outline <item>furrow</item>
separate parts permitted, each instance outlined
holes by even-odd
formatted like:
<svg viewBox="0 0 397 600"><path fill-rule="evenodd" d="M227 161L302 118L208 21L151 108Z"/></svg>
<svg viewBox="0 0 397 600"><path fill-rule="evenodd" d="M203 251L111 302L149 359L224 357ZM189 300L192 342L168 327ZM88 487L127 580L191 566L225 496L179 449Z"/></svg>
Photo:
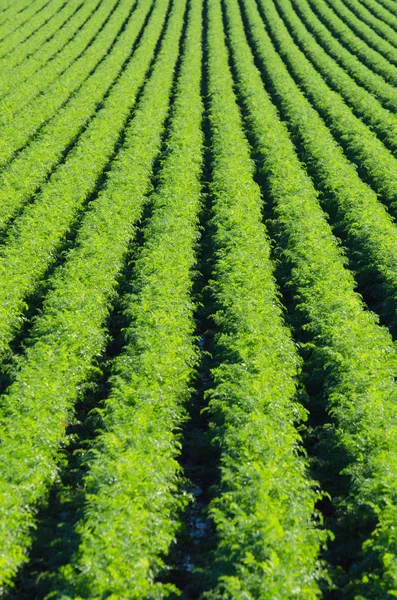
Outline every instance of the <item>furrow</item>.
<svg viewBox="0 0 397 600"><path fill-rule="evenodd" d="M356 0L343 0L343 2L356 17L360 21L367 25L371 31L375 32L381 39L386 41L396 48L397 46L397 31L392 27L372 14L371 11L366 8L365 4Z"/></svg>
<svg viewBox="0 0 397 600"><path fill-rule="evenodd" d="M321 21L312 10L307 0L292 0L292 5L295 12L301 21L316 40L334 61L342 67L358 84L362 86L376 98L381 102L384 107L390 109L393 113L397 112L397 92L394 86L387 82L379 75L366 66L354 53L346 49L326 26L325 27ZM304 51L303 45L300 49Z"/></svg>
<svg viewBox="0 0 397 600"><path fill-rule="evenodd" d="M332 493L333 512L326 522L338 535L329 552L338 568L333 575L344 598L363 597L381 597L397 587L392 564L395 560L393 523L397 509L393 465L396 460L395 433L397 422L397 388L394 375L396 367L397 353L389 333L378 325L377 318L364 307L361 297L355 291L355 281L345 266L346 260L319 205L314 187L300 164L286 129L279 120L276 109L260 84L262 79L254 66L252 57L244 62L237 61L241 53L235 52L237 81L247 113L247 122L260 158L259 167L272 203L269 218L271 229L278 242L277 258L283 262L285 271L280 280L290 291L296 333L300 336L307 383L312 392L308 406L313 416L322 405L326 420L318 424L314 435L316 442L311 450L319 461L318 473L326 490ZM271 46L259 32L265 31L254 5L247 1L244 10L252 36L262 40L259 55L265 58L269 76L275 82L278 74L267 51ZM236 0L226 0L231 41L238 36L243 43L243 29Z"/></svg>
<svg viewBox="0 0 397 600"><path fill-rule="evenodd" d="M94 12L93 16L79 32L71 44L67 44L54 60L44 61L37 71L35 62L25 61L19 69L13 69L2 78L2 85L0 89L4 91L0 104L2 111L0 122L0 127L6 125L11 122L15 114L24 113L30 109L25 106L39 99L49 86L60 77L72 71L74 65L80 58L80 64L84 62L85 53L90 53L90 48L95 42L96 37L104 30L114 14L119 10L121 2L114 0L101 5L98 11ZM80 83L78 78L71 90L72 92ZM129 6L134 8L135 2L130 2ZM18 78L21 73L21 82ZM82 71L83 78L84 82L84 71Z"/></svg>
<svg viewBox="0 0 397 600"><path fill-rule="evenodd" d="M294 78L303 90L313 105L324 119L329 129L344 149L349 158L357 164L360 172L370 183L390 209L392 213L396 215L397 184L395 176L397 165L397 160L370 129L359 119L354 116L339 94L331 90L292 40L272 1L258 0L262 15L266 20L269 33L276 48ZM393 138L393 133L384 126L385 137Z"/></svg>
<svg viewBox="0 0 397 600"><path fill-rule="evenodd" d="M392 64L381 54L372 48L352 31L326 3L319 3L314 0L307 0L313 11L332 34L347 50L353 53L370 69L382 76L386 81L395 86L397 83L397 70L396 66Z"/></svg>
<svg viewBox="0 0 397 600"><path fill-rule="evenodd" d="M174 100L166 152L160 174L160 188L150 197L151 215L144 230L144 244L136 259L132 275L133 293L125 299L125 316L129 325L125 332L125 348L114 364L110 396L105 402L103 414L103 429L87 461L88 471L86 478L87 503L85 517L78 527L82 541L71 565L63 569L65 599L77 594L98 595L115 594L137 599L161 594L174 588L155 580L163 565L162 557L172 543L178 523L178 511L186 500L181 483L180 468L175 459L179 451L179 429L185 417L185 404L188 398L196 353L194 336L193 306L190 297L197 236L197 219L200 206L201 135L200 126L202 109L200 95L200 2L194 2L190 10L180 74ZM148 111L153 114L153 95L155 88L149 88L152 96L145 96L141 112L137 113L135 120L144 118L134 133L134 156L144 157L148 151L140 143L147 144L147 128L151 122ZM130 187L129 197L137 198L136 183ZM153 72L153 85L159 85L160 72ZM116 571L121 575L116 581L109 575ZM158 89L169 91L170 82ZM86 576L86 565L91 565L90 576ZM111 537L114 542L110 553L108 541Z"/></svg>
<svg viewBox="0 0 397 600"><path fill-rule="evenodd" d="M107 54L114 46L130 18L134 19L133 13L135 5L134 0L120 0L115 11L111 15L109 19L93 40L86 51L65 72L62 76L58 78L26 108L14 114L4 114L5 123L0 128L0 167L6 165L13 157L17 151L26 146L40 128L48 122L66 103L94 71L97 66L106 58Z"/></svg>
<svg viewBox="0 0 397 600"><path fill-rule="evenodd" d="M18 46L24 43L37 33L42 28L56 15L58 11L62 9L66 3L66 0L51 0L46 4L42 5L35 15L27 19L23 26L16 28L8 35L0 41L0 58L6 55Z"/></svg>
<svg viewBox="0 0 397 600"><path fill-rule="evenodd" d="M69 252L66 262L54 275L42 314L36 319L25 355L21 357L15 381L3 397L2 418L4 429L3 441L0 452L0 460L9 464L10 470L0 481L2 504L1 523L2 547L8 561L1 571L1 579L7 581L24 558L23 554L28 543L28 532L34 521L34 507L44 500L48 486L55 478L57 471L57 451L65 440L65 424L73 418L72 411L82 386L93 373L95 358L105 349L107 334L104 326L115 293L117 282L129 244L134 235L134 225L140 217L150 183L153 162L160 148L162 128L168 111L174 70L179 50L178 43L183 21L185 5L184 1L176 0L172 10L154 69L126 134L124 144L109 174L106 185L86 214L78 233L75 248ZM21 463L18 453L14 454L18 472L8 463L8 444L14 445L34 416L35 427L30 427L23 448L19 446L21 453L31 458ZM114 586L117 592L124 578L109 578L98 564L98 573L87 581L95 595L101 589L101 585ZM167 4L157 2L152 16L163 14ZM84 594L92 595L83 580L81 589ZM154 28L151 34L154 45L159 34ZM112 554L104 552L103 560L110 560ZM151 570L148 565L146 577L149 583Z"/></svg>
<svg viewBox="0 0 397 600"><path fill-rule="evenodd" d="M166 0L157 0L144 34L131 60L104 103L103 108L99 111L65 161L52 177L36 200L13 224L8 233L8 237L0 255L0 270L7 283L0 290L0 312L2 316L0 328L0 354L7 350L8 343L23 321L24 299L34 291L35 287L55 259L57 251L82 210L95 192L104 170L113 156L127 120L133 108L139 91L144 82L164 20L167 4ZM149 11L150 5L146 4L144 10Z"/></svg>
<svg viewBox="0 0 397 600"><path fill-rule="evenodd" d="M70 100L40 132L35 138L0 174L0 229L3 233L10 220L14 218L29 199L35 199L39 187L44 187L53 171L57 169L59 163L65 160L70 150L77 144L78 140L97 113L126 65L133 55L150 13L150 6L141 1L134 14L134 18L129 20L124 31L120 33L111 51L90 75L78 91Z"/></svg>
<svg viewBox="0 0 397 600"><path fill-rule="evenodd" d="M306 462L300 453L301 441L296 426L307 416L296 395L299 360L288 330L283 322L270 256L270 246L262 220L262 200L259 188L253 179L254 171L248 143L242 130L242 121L233 91L233 82L228 63L228 54L224 39L221 6L219 0L209 0L207 4L208 26L208 80L212 173L210 188L213 200L210 222L213 253L210 286L213 305L211 316L214 326L213 363L211 367L211 381L206 395L213 442L219 453L218 481L213 486L209 515L216 529L216 546L210 557L203 583L205 598L291 598L298 589L304 598L316 598L319 594L318 582L322 574L318 556L325 534L317 528L315 504L320 496L306 469Z"/></svg>
<svg viewBox="0 0 397 600"><path fill-rule="evenodd" d="M386 39L358 18L356 16L341 0L326 0L326 2L340 18L354 33L358 37L365 42L366 45L380 53L383 56L393 65L397 65L397 52L395 47Z"/></svg>
<svg viewBox="0 0 397 600"><path fill-rule="evenodd" d="M0 95L2 96L10 91L11 80L14 88L27 78L32 76L36 71L48 61L53 60L58 53L74 38L85 24L95 13L98 3L93 0L87 2L76 2L77 7L68 20L63 23L61 27L50 36L45 39L42 44L37 47L26 44L23 49L19 49L0 61L0 65L2 69L2 76L0 84Z"/></svg>

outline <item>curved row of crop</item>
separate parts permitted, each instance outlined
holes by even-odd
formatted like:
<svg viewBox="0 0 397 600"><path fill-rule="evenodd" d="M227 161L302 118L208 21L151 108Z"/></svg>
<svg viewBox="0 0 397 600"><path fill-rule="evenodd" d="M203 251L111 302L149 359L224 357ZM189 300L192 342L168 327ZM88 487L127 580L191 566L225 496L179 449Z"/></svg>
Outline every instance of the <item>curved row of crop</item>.
<svg viewBox="0 0 397 600"><path fill-rule="evenodd" d="M29 108L41 94L45 94L53 82L57 82L63 76L67 85L67 76L71 71L73 65L79 60L83 65L85 57L101 30L105 28L112 16L119 8L120 2L115 1L103 3L99 10L95 12L93 16L82 29L71 43L66 45L53 61L44 62L37 72L30 72L20 83L12 70L8 77L3 77L5 93L0 101L1 114L0 127L9 124L17 114L29 114ZM83 70L81 74L74 74L73 85L69 91L73 92L81 83L79 75L84 82L87 70ZM57 87L51 87L52 93L56 93ZM131 9L135 3L129 3ZM7 91L7 79L10 86ZM35 68L34 62L31 68ZM110 34L109 41L112 39Z"/></svg>
<svg viewBox="0 0 397 600"><path fill-rule="evenodd" d="M391 27L393 30L397 29L397 16L396 12L393 13L390 8L375 0L361 0L361 4L374 16Z"/></svg>
<svg viewBox="0 0 397 600"><path fill-rule="evenodd" d="M397 8L393 0L378 0L378 3L384 7L390 12L395 15L397 15Z"/></svg>
<svg viewBox="0 0 397 600"><path fill-rule="evenodd" d="M269 81L277 102L293 134L302 146L305 160L314 176L316 184L323 191L321 202L342 231L351 254L355 256L355 267L358 271L362 282L374 280L380 281L384 287L382 300L389 305L389 320L394 322L396 306L393 299L397 293L397 281L395 273L395 266L397 255L396 229L395 225L376 195L359 177L355 167L347 159L322 120L293 80L282 61L273 48L263 26L258 12L251 8L247 14L256 54L264 72Z"/></svg>
<svg viewBox="0 0 397 600"><path fill-rule="evenodd" d="M315 0L307 0L313 11L318 17L324 25L348 51L355 54L367 67L380 75L387 81L395 86L397 83L397 69L396 65L392 64L381 54L369 46L354 33L324 1L320 3Z"/></svg>
<svg viewBox="0 0 397 600"><path fill-rule="evenodd" d="M318 579L321 573L318 562L318 554L324 535L316 527L315 505L318 495L305 469L305 461L298 454L300 439L294 424L305 418L305 412L295 398L299 360L279 307L270 254L270 247L262 221L260 190L253 179L254 170L234 93L223 29L221 6L219 0L210 0L207 5L208 31L208 82L210 134L212 159L210 191L213 202L210 214L212 248L210 286L215 312L210 316L214 323L214 365L211 371L211 383L206 395L209 401L207 409L215 444L220 450L219 482L214 486L214 497L209 506L209 513L215 524L217 545L211 558L209 587L203 596L210 598L290 598L298 591L307 598L318 597Z"/></svg>
<svg viewBox="0 0 397 600"><path fill-rule="evenodd" d="M376 132L378 136L390 150L397 154L397 139L396 118L394 114L383 108L380 102L371 94L355 83L351 78L322 48L307 31L299 18L294 12L290 0L275 0L275 4L283 21L296 45L321 75L331 89L338 92L354 113ZM375 84L372 93L377 93ZM397 111L397 104L394 104L394 111Z"/></svg>
<svg viewBox="0 0 397 600"><path fill-rule="evenodd" d="M53 37L59 34L63 27L67 28L69 21L78 14L83 5L81 0L72 0L61 7L54 15L52 19L34 35L30 37L27 41L20 44L15 48L0 59L0 63L6 64L7 71L13 63L22 62L25 56L38 50L49 40Z"/></svg>
<svg viewBox="0 0 397 600"><path fill-rule="evenodd" d="M22 560L29 540L28 531L34 521L33 508L45 498L47 487L57 474L57 451L64 438L64 430L82 385L91 376L94 359L105 349L107 334L104 326L130 240L134 237L134 225L140 216L150 182L153 163L161 143L161 133L168 110L174 70L180 48L176 43L181 33L185 3L177 1L172 11L154 70L126 135L124 144L113 164L104 189L88 210L79 229L75 248L68 253L66 263L54 274L41 316L37 318L25 355L21 357L15 380L3 397L1 416L3 431L0 459L3 465L0 487L1 506L0 529L3 560L0 571L0 580L7 583ZM154 44L157 37L160 18L164 19L167 2L156 2L153 14L153 26L150 32ZM149 61L153 51L146 44L142 59ZM14 451L11 459L10 450L13 446ZM133 91L130 84L126 91Z"/></svg>
<svg viewBox="0 0 397 600"><path fill-rule="evenodd" d="M16 86L21 84L26 78L31 77L42 67L48 62L53 61L56 55L60 52L77 36L79 32L94 15L98 7L99 2L94 0L90 0L82 4L78 2L78 7L68 21L58 31L54 32L53 36L47 39L37 48L28 43L24 44L22 48L19 48L8 56L0 60L0 67L2 71L2 76L0 82L0 92L1 96L10 93L10 85L14 91Z"/></svg>
<svg viewBox="0 0 397 600"><path fill-rule="evenodd" d="M163 23L168 2L164 0L157 0L138 47L116 84L112 88L102 107L91 122L65 161L57 170L34 201L12 225L8 230L6 242L0 253L0 272L5 279L5 285L0 288L0 354L4 353L10 340L23 319L24 298L33 292L38 282L55 258L57 250L90 196L95 190L97 183L114 152L150 66ZM144 2L143 10L149 11L150 5ZM124 43L129 44L128 37Z"/></svg>
<svg viewBox="0 0 397 600"><path fill-rule="evenodd" d="M96 68L69 101L41 131L34 139L0 174L0 229L4 231L6 225L37 190L41 184L45 186L48 177L67 156L70 148L78 143L79 138L95 117L116 83L134 52L136 44L144 30L145 23L152 9L152 3L140 2L134 13L134 18L129 20L123 32L118 36L111 51Z"/></svg>
<svg viewBox="0 0 397 600"><path fill-rule="evenodd" d="M111 15L105 26L94 39L82 56L67 69L62 76L57 79L32 103L6 121L0 129L0 167L5 165L10 161L17 151L24 147L42 126L46 124L62 107L72 95L91 74L97 65L102 61L119 37L123 27L127 24L130 18L134 19L133 11L135 3L130 0L120 0L116 9Z"/></svg>
<svg viewBox="0 0 397 600"><path fill-rule="evenodd" d="M370 129L359 119L353 115L339 94L330 89L319 74L295 44L278 14L272 1L258 0L262 15L266 21L271 38L284 62L288 65L290 72L309 98L312 104L324 119L328 127L344 149L354 160L374 188L393 213L397 215L397 183L395 175L397 168L397 160ZM385 134L389 139L393 137L393 133L388 131L385 125Z"/></svg>
<svg viewBox="0 0 397 600"><path fill-rule="evenodd" d="M3 6L0 15L0 27L2 27L4 23L12 19L14 24L20 13L27 10L32 4L31 0L8 0L8 5ZM7 0L3 0L3 4L7 2Z"/></svg>
<svg viewBox="0 0 397 600"><path fill-rule="evenodd" d="M325 25L321 21L313 11L307 0L291 0L292 5L301 22L332 59L338 64L361 86L362 86L374 96L387 108L393 112L397 112L397 91L395 87L386 81L379 75L366 66L359 58L343 46L339 41Z"/></svg>
<svg viewBox="0 0 397 600"><path fill-rule="evenodd" d="M351 569L344 592L353 595L359 591L377 596L396 589L397 583L393 570L393 562L396 556L393 524L397 510L395 467L397 452L395 435L397 426L396 415L397 391L394 375L397 364L397 354L389 333L379 326L374 315L365 310L361 298L354 291L355 283L351 274L344 267L345 260L318 203L315 190L299 163L286 130L279 122L275 108L261 86L261 78L245 45L246 61L242 61L244 33L236 0L226 0L230 39L240 40L235 55L238 86L248 113L248 122L262 161L261 170L268 183L273 203L272 227L278 237L283 261L289 266L288 285L292 290L296 317L300 322L303 339L308 343L305 368L311 378L319 377L322 382L322 396L330 421L318 431L319 439L315 452L333 469L333 479L340 473L347 479L348 487L345 494L333 498L339 524L363 544L361 553L348 557ZM279 65L268 51L271 47L259 15L252 3L245 1L244 10L253 38L260 40L261 57L275 86Z"/></svg>
<svg viewBox="0 0 397 600"><path fill-rule="evenodd" d="M113 364L110 395L102 410L103 431L98 437L86 462L89 469L85 481L87 502L85 517L78 527L80 546L71 563L62 569L63 597L105 597L111 594L129 598L162 597L174 587L156 582L156 576L163 565L163 556L173 542L178 524L178 511L185 505L187 496L182 494L180 470L176 457L180 453L179 430L186 417L185 408L197 355L193 334L195 327L191 294L200 205L202 148L201 118L203 109L200 94L201 62L201 3L195 1L190 8L181 65L166 145L167 149L161 169L159 189L149 198L152 213L144 229L144 243L136 258L132 275L133 292L125 298L125 314L129 325L124 333L125 347ZM146 165L154 147L147 144L159 100L155 98L160 89L165 101L169 88L159 70L165 66L163 57L148 86L132 125L133 137L124 161L125 170L122 174L123 196L135 201L147 186L148 172L134 170L134 180L130 179L128 161L134 158Z"/></svg>
<svg viewBox="0 0 397 600"><path fill-rule="evenodd" d="M5 39L12 35L16 35L31 19L35 18L35 15L41 11L45 10L47 6L53 1L51 0L47 0L43 2L42 0L33 0L24 10L12 12L9 19L0 26L0 44L4 45ZM17 10L18 4L17 2L15 7Z"/></svg>
<svg viewBox="0 0 397 600"><path fill-rule="evenodd" d="M33 16L26 20L22 27L16 28L0 41L0 57L5 56L20 44L25 42L30 38L36 35L42 28L46 26L49 21L61 10L66 3L66 0L50 0L47 5L41 6Z"/></svg>
<svg viewBox="0 0 397 600"><path fill-rule="evenodd" d="M358 18L349 9L341 0L325 0L326 2L339 17L357 37L361 39L369 48L372 48L378 52L388 60L392 65L397 65L397 49L387 40L382 37L374 30Z"/></svg>
<svg viewBox="0 0 397 600"><path fill-rule="evenodd" d="M363 3L356 0L343 0L344 5L350 10L352 14L356 16L358 20L362 22L378 35L382 40L386 40L397 49L397 32L389 25L382 20L373 15L366 7ZM395 27L395 20L394 25Z"/></svg>

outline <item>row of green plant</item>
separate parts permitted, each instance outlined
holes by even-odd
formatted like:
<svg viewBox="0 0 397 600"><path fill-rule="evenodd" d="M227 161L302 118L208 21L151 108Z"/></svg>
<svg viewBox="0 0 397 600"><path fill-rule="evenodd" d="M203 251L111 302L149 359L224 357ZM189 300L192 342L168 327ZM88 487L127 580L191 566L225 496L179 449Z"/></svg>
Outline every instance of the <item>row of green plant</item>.
<svg viewBox="0 0 397 600"><path fill-rule="evenodd" d="M383 6L381 2L377 2L374 0L362 0L362 5L364 5L371 14L375 16L380 20L388 24L391 28L396 29L397 25L396 11L394 9L394 14L387 6Z"/></svg>
<svg viewBox="0 0 397 600"><path fill-rule="evenodd" d="M382 297L391 323L395 319L394 314L396 307L394 300L397 292L397 279L395 273L395 265L397 254L396 228L393 220L379 201L374 191L360 179L354 165L348 161L325 124L293 80L282 61L273 48L256 11L252 10L249 15L251 30L255 38L255 50L269 78L277 101L290 129L301 145L305 162L309 165L317 186L322 190L321 201L324 208L332 216L333 222L343 234L363 285L368 282L381 281L383 286ZM265 61L265 53L269 60L269 69Z"/></svg>
<svg viewBox="0 0 397 600"><path fill-rule="evenodd" d="M390 12L395 15L397 15L397 8L394 3L393 0L379 0L379 2L378 3L384 7Z"/></svg>
<svg viewBox="0 0 397 600"><path fill-rule="evenodd" d="M0 291L0 354L6 350L7 345L23 320L26 296L33 294L39 281L56 259L58 250L93 192L113 154L146 76L163 26L169 0L158 0L136 51L99 111L66 159L36 198L14 222L7 232L7 237L0 254L0 272L5 279ZM142 1L143 10L148 11L151 4ZM128 46L128 38L124 41Z"/></svg>
<svg viewBox="0 0 397 600"><path fill-rule="evenodd" d="M4 80L5 89L9 85L8 93L0 99L1 116L0 121L0 127L9 124L18 113L25 113L29 111L29 106L38 98L49 89L51 85L62 77L66 77L72 66L79 59L84 63L84 53L97 36L99 30L105 25L117 3L113 2L102 3L102 9L94 13L93 17L78 34L71 44L66 45L53 61L46 61L38 71L34 72L35 65L31 66L32 72L19 84L13 71L9 74L9 80L5 75ZM79 87L81 80L77 79L71 91ZM84 70L82 80L85 81Z"/></svg>
<svg viewBox="0 0 397 600"><path fill-rule="evenodd" d="M36 320L24 355L20 357L14 381L2 398L1 418L2 426L0 493L0 504L2 560L0 564L0 583L9 582L23 560L29 543L29 532L34 523L36 507L45 500L49 485L57 476L60 445L66 444L65 429L73 419L72 411L77 399L84 391L84 384L96 375L95 359L105 351L107 340L106 320L116 293L117 284L129 246L134 236L136 223L141 216L146 194L150 187L153 164L161 146L161 135L168 111L174 71L179 51L178 41L184 20L185 4L183 0L175 2L155 66L134 117L126 133L125 141L108 175L106 184L85 215L77 236L76 245L67 255L65 264L57 270L51 280L51 289L45 300L42 313ZM107 580L116 586L125 574L110 570L110 574L96 565L90 565L92 586ZM103 532L105 545L101 560L111 560L115 539ZM142 544L150 550L161 534L158 530L149 541L142 530ZM164 16L167 3L156 2L153 17ZM144 558L136 567L146 569L150 578L150 567ZM118 518L118 511L123 508L123 501L119 508L114 507L115 526ZM158 27L152 29L151 36L157 39ZM150 436L145 441L153 452ZM128 422L125 433L134 425ZM133 543L138 543L139 536L134 536ZM148 503L156 501L152 495Z"/></svg>
<svg viewBox="0 0 397 600"><path fill-rule="evenodd" d="M380 38L388 41L392 46L397 47L397 33L393 27L395 26L395 19L392 26L389 25L384 21L373 15L371 11L366 8L365 3L354 0L344 0L344 3L349 10L356 16L358 20L362 22L366 25L373 31L377 33Z"/></svg>
<svg viewBox="0 0 397 600"><path fill-rule="evenodd" d="M201 2L195 0L190 5L181 65L161 169L159 186L149 199L152 212L144 228L143 246L138 250L131 276L132 291L124 297L124 314L129 326L124 330L124 348L113 364L110 393L101 412L103 430L95 441L84 462L88 470L85 480L86 505L84 518L77 527L80 543L77 553L62 571L59 580L63 598L109 597L130 598L163 598L176 589L157 580L157 576L164 568L163 560L175 538L181 511L186 505L188 497L181 479L181 468L177 460L180 450L180 428L186 417L186 405L198 355L194 335L195 326L191 296L195 263L195 248L198 236L198 215L201 203L202 103L200 92L201 66ZM153 144L147 147L151 124L160 104L155 95L161 93L163 103L170 91L170 66L176 61L178 36L174 34L164 56L160 58L136 116L131 151L126 158L123 179L130 180L129 161L136 160L149 165L153 155ZM136 188L137 176L134 172L134 181L128 184L122 197L135 201L140 188ZM142 172L138 179L146 188L148 175ZM58 590L52 596L60 597Z"/></svg>
<svg viewBox="0 0 397 600"><path fill-rule="evenodd" d="M24 147L36 133L38 129L57 113L72 95L89 76L98 64L107 54L129 17L131 10L131 0L121 0L104 27L96 36L83 55L68 67L64 74L59 77L51 84L36 98L27 106L15 114L4 114L4 120L0 129L0 167L4 166L12 158L16 151ZM86 43L95 33L91 32ZM82 51L85 46L83 42Z"/></svg>
<svg viewBox="0 0 397 600"><path fill-rule="evenodd" d="M75 19L82 7L82 0L74 0L71 2L63 5L44 26L39 29L36 33L20 44L5 56L0 59L0 64L5 72L9 71L12 66L21 62L28 56L39 50L54 37L56 37L63 28L68 28L68 22Z"/></svg>
<svg viewBox="0 0 397 600"><path fill-rule="evenodd" d="M314 0L308 0L313 11L323 23L341 43L348 50L356 55L367 67L380 75L387 81L393 85L397 84L397 69L396 65L392 64L381 54L370 46L353 32L326 3L319 3Z"/></svg>
<svg viewBox="0 0 397 600"><path fill-rule="evenodd" d="M134 18L129 21L111 51L91 74L67 103L58 111L54 117L34 138L0 174L0 228L3 232L8 222L21 208L26 201L33 196L37 189L47 181L48 174L55 169L71 145L78 143L78 137L95 117L98 109L105 100L115 82L123 71L123 66L130 54L132 45L141 31L144 23L152 6L152 2L140 2L134 14Z"/></svg>
<svg viewBox="0 0 397 600"><path fill-rule="evenodd" d="M220 452L219 481L215 484L208 512L215 525L217 544L209 567L210 575L206 598L290 598L296 595L307 598L318 597L318 580L321 575L318 556L324 534L317 527L315 504L319 497L318 491L306 471L306 464L301 452L301 440L296 428L307 415L296 398L297 375L300 365L296 350L282 316L270 256L270 245L262 220L262 199L259 187L253 180L254 168L234 92L223 28L220 0L209 0L207 9L208 27L208 88L212 170L210 190L213 201L210 218L212 247L210 289L213 300L213 348L215 364L211 370L211 384L206 394L213 442Z"/></svg>
<svg viewBox="0 0 397 600"><path fill-rule="evenodd" d="M334 59L326 53L319 43L317 43L306 29L299 16L296 15L292 6L290 0L276 0L275 3L282 19L287 27L292 38L302 52L322 76L331 89L338 92L356 116L360 117L394 153L397 153L397 132L395 115L384 108L377 98L373 94L378 95L379 82L373 82L372 94L368 92L355 82L344 69L340 67ZM389 96L389 103L394 104L393 109L397 111L397 97L395 93Z"/></svg>
<svg viewBox="0 0 397 600"><path fill-rule="evenodd" d="M340 0L326 0L327 3L332 9L356 36L366 43L369 47L374 49L387 59L392 65L397 65L397 52L395 47L390 42L380 35L371 27L370 27L360 19Z"/></svg>
<svg viewBox="0 0 397 600"><path fill-rule="evenodd" d="M372 131L359 119L353 115L351 110L347 107L340 95L329 88L322 77L295 44L282 20L276 11L273 1L258 0L262 14L265 19L270 33L280 55L284 61L289 67L295 79L325 121L327 126L340 143L347 153L359 166L380 196L388 205L393 213L397 215L397 181L395 175L397 167L397 160ZM393 140L393 131L388 131L388 127L393 127L392 123L386 123L386 119L383 127L384 135ZM371 114L373 106L369 105L366 111L367 115ZM372 121L378 120L374 117Z"/></svg>
<svg viewBox="0 0 397 600"><path fill-rule="evenodd" d="M53 60L59 53L63 53L68 45L75 37L79 36L82 29L87 26L87 22L95 16L99 2L96 0L92 0L85 2L81 5L81 0L76 0L76 2L70 5L75 10L67 21L61 25L57 31L50 37L45 39L38 45L30 40L20 45L10 54L0 60L0 67L2 71L2 76L0 82L0 95L2 96L12 91L29 77L33 77L38 71L49 63L55 66L57 63Z"/></svg>
<svg viewBox="0 0 397 600"><path fill-rule="evenodd" d="M7 24L0 28L0 57L4 56L27 38L32 35L41 27L65 4L65 0L51 0L45 3L39 2L33 3L31 9L21 14L20 18L16 17L11 23Z"/></svg>
<svg viewBox="0 0 397 600"><path fill-rule="evenodd" d="M321 21L312 10L307 0L292 0L292 4L297 15L306 28L334 61L338 63L359 85L363 87L377 98L381 104L393 112L397 110L397 91L395 87L386 81L379 75L370 69L353 53L346 49L326 26Z"/></svg>
<svg viewBox="0 0 397 600"><path fill-rule="evenodd" d="M351 273L345 267L346 260L319 204L313 184L298 159L286 128L279 120L275 107L264 90L259 72L254 68L253 60L244 41L244 33L237 0L226 0L230 40L238 40L233 58L236 64L238 88L248 114L247 121L260 157L260 169L267 183L272 204L272 227L279 245L277 255L287 269L285 273L285 284L291 292L297 331L301 336L307 381L317 385L317 403L322 402L328 418L323 426L319 426L316 433L319 439L314 451L326 466L325 479L340 491L332 500L336 510L335 521L344 532L349 543L341 549L346 567L351 569L339 583L346 598L360 592L362 597L377 598L397 589L397 582L393 566L397 558L393 525L397 510L396 464L397 390L395 379L397 353L390 335L385 328L379 326L377 317L366 309L361 298L355 291L355 282ZM244 10L257 57L266 72L272 88L291 96L281 60L272 46L256 6L247 0ZM353 538L362 547L349 555L350 542ZM322 133L311 131L311 137L321 138ZM308 112L302 109L301 117L304 122ZM327 157L322 156L322 163L327 165Z"/></svg>
<svg viewBox="0 0 397 600"><path fill-rule="evenodd" d="M12 2L9 0L8 4L6 3L1 7L2 9L0 15L1 36L0 40L4 35L3 28L3 24L8 21L7 26L11 25L10 24L10 20L12 19L14 24L16 22L16 18L19 14L21 12L27 9L27 5L31 6L35 2L27 2L27 0L15 0L15 2Z"/></svg>

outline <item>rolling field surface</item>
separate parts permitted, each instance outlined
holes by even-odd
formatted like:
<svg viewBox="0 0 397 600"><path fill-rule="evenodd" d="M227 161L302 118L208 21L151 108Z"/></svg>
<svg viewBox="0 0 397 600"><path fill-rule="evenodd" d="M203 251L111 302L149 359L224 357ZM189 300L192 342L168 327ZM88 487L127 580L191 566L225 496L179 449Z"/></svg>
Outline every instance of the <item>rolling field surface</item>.
<svg viewBox="0 0 397 600"><path fill-rule="evenodd" d="M0 0L0 598L7 600L155 600L180 597L184 600L382 600L397 597L397 4L390 0Z"/></svg>

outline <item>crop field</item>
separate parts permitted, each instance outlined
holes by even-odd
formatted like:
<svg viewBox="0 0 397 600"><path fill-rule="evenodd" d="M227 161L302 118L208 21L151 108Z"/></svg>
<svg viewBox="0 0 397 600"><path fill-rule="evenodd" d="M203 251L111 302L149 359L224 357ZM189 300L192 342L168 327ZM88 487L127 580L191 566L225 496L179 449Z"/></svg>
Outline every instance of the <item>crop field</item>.
<svg viewBox="0 0 397 600"><path fill-rule="evenodd" d="M155 600L180 597L184 600L381 600L397 597L397 32L397 0L0 0L0 597L4 600Z"/></svg>

